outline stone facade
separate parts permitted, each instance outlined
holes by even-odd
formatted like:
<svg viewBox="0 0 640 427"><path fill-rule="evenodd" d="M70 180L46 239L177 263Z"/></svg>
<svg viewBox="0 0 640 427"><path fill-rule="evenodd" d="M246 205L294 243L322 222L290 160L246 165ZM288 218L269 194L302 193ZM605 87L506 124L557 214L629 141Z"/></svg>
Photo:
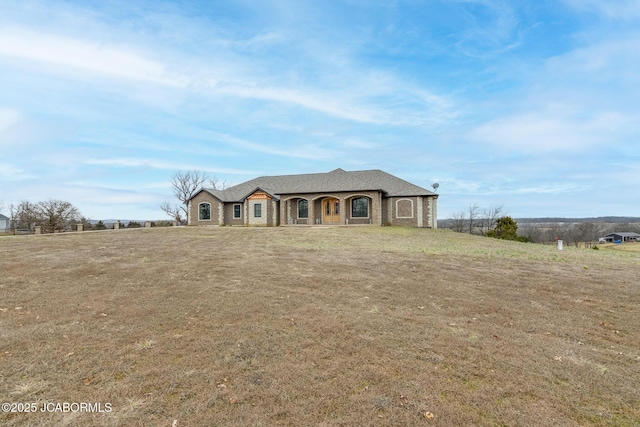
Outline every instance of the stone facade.
<svg viewBox="0 0 640 427"><path fill-rule="evenodd" d="M438 195L381 171L366 171L348 172L338 169L329 173L288 176L263 177L223 190L201 190L188 203L188 224L203 226L268 226L291 225L392 225L437 228L437 201ZM329 187L338 187L380 188L376 189L324 192L317 189ZM278 189L282 192L266 191L261 188ZM311 191L298 191L305 188Z"/></svg>
<svg viewBox="0 0 640 427"><path fill-rule="evenodd" d="M437 228L436 215L436 199L418 196L408 197L383 197L380 192L368 191L364 192L354 192L315 194L309 193L281 196L280 200L269 198L247 198L243 203L229 203L223 204L213 196L204 192L193 198L189 205L189 225L214 226L220 225L237 226L317 225L382 225ZM365 216L354 216L353 201L364 197L367 201L367 211ZM330 217L335 221L328 222L326 214L326 200L337 201L339 213ZM201 219L199 207L203 202L211 205L211 219ZM307 204L306 217L301 216L300 205L305 200ZM260 216L256 216L257 209ZM238 212L240 217L235 217Z"/></svg>

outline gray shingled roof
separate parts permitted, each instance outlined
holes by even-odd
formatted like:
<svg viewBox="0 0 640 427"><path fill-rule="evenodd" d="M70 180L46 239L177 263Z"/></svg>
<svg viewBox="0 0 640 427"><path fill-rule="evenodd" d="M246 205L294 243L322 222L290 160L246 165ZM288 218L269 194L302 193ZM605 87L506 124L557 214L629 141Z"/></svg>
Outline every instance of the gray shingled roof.
<svg viewBox="0 0 640 427"><path fill-rule="evenodd" d="M265 176L256 178L223 190L205 189L223 202L238 202L242 201L256 190L260 189L275 197L286 194L317 193L325 193L355 191L381 191L387 196L422 196L437 195L432 192L380 170L350 171L345 171L340 168L327 173L273 176Z"/></svg>

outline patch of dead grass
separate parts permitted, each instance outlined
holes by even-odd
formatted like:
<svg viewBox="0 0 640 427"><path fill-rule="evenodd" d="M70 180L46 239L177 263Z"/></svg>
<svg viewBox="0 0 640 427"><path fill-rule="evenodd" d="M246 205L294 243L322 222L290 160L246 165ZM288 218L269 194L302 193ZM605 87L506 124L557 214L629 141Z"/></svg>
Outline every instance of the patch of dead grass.
<svg viewBox="0 0 640 427"><path fill-rule="evenodd" d="M639 290L633 273L639 266L636 254L568 248L559 253L555 248L473 237L450 232L389 227L315 228L223 228L161 229L4 238L0 240L0 395L9 401L110 402L114 411L100 414L0 414L2 425L172 425L281 425L638 425L640 421L640 350Z"/></svg>

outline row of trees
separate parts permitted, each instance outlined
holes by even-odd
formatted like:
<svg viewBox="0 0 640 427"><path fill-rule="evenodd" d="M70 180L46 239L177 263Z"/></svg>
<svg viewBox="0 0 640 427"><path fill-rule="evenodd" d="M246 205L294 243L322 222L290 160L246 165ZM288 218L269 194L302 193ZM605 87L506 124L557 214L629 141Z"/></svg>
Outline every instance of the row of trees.
<svg viewBox="0 0 640 427"><path fill-rule="evenodd" d="M67 201L49 199L51 200L34 203L27 201L22 201L16 205L10 204L8 208L11 221L13 228L33 230L36 225L41 226L43 232L55 232L71 230L74 225L81 223L90 226L89 221L81 215L77 208Z"/></svg>
<svg viewBox="0 0 640 427"><path fill-rule="evenodd" d="M513 218L504 215L504 205L484 209L479 207L477 203L473 203L466 209L453 214L451 218L443 221L439 226L443 228L448 228L455 231L500 238L538 243L552 243L558 240L562 240L569 244L577 246L586 245L597 243L599 238L607 234L617 231L640 232L640 224L612 223L587 221L579 222L529 222L518 224Z"/></svg>
<svg viewBox="0 0 640 427"><path fill-rule="evenodd" d="M590 245L598 242L599 238L610 233L623 231L640 233L640 224L620 223L592 222L587 221L583 222L531 223L521 224L519 235L525 236L533 242L540 243L549 243L558 240L562 240L568 244L572 244L577 247L583 245Z"/></svg>
<svg viewBox="0 0 640 427"><path fill-rule="evenodd" d="M215 177L209 177L206 173L196 170L191 171L177 172L172 176L171 183L174 196L180 201L180 204L175 204L168 202L161 203L160 207L165 213L180 224L184 224L187 220L188 216L188 202L202 187L206 181L213 190L223 190L227 188L228 184L226 180L221 182Z"/></svg>

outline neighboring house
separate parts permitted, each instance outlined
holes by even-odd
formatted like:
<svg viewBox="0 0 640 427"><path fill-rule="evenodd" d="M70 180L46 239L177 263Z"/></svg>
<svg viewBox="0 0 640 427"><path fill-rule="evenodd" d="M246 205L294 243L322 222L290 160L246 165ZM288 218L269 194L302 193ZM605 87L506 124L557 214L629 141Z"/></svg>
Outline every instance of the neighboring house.
<svg viewBox="0 0 640 427"><path fill-rule="evenodd" d="M437 228L437 194L403 180L380 170L352 171L336 170L326 173L260 177L223 190L202 189L188 201L188 225L219 225L272 226L302 224L311 225L329 224L344 225L398 225Z"/></svg>
<svg viewBox="0 0 640 427"><path fill-rule="evenodd" d="M0 214L0 233L4 233L9 232L10 228L10 218L9 218L2 214Z"/></svg>
<svg viewBox="0 0 640 427"><path fill-rule="evenodd" d="M615 232L606 235L598 239L600 243L611 242L631 242L640 241L640 234L633 232Z"/></svg>

